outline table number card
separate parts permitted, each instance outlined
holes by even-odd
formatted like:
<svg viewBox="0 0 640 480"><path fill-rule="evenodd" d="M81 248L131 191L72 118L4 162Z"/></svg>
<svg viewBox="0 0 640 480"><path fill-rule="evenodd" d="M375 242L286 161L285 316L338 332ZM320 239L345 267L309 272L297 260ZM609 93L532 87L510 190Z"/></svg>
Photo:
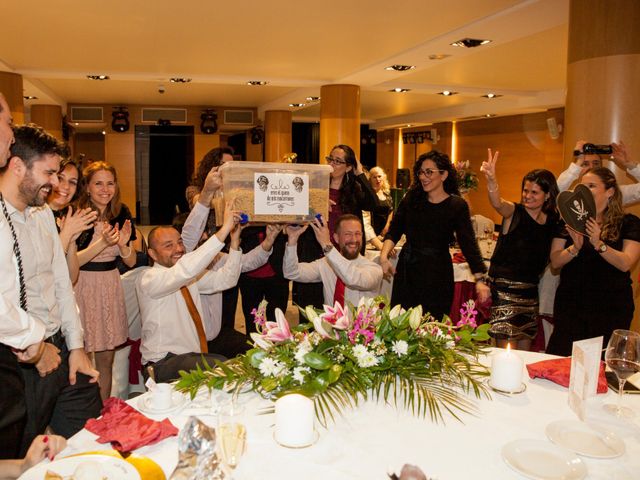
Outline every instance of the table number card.
<svg viewBox="0 0 640 480"><path fill-rule="evenodd" d="M576 413L581 420L584 420L585 414L586 400L591 397L596 395L599 374L603 340L602 336L594 338L573 342L569 392L569 405Z"/></svg>

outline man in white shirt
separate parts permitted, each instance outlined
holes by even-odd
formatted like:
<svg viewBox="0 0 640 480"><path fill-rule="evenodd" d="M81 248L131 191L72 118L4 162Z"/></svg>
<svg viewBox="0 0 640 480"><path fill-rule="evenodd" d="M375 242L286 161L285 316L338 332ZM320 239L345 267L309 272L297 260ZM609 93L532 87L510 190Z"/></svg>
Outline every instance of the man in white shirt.
<svg viewBox="0 0 640 480"><path fill-rule="evenodd" d="M23 453L36 435L42 433L49 424L56 433L69 437L82 428L87 419L99 415L102 405L97 384L98 374L93 368L83 348L83 332L64 255L52 213L45 202L50 191L58 182L57 175L63 147L55 138L36 126L22 126L14 129L15 139L7 165L0 169L0 191L3 195L2 210L10 231L14 231L19 249L15 260L21 267L26 296L12 310L24 315L25 311L43 331L47 340L36 364L21 364L21 372L24 380L27 406L27 421L22 440ZM14 261L10 276L15 279ZM11 250L13 242L2 248Z"/></svg>
<svg viewBox="0 0 640 480"><path fill-rule="evenodd" d="M557 183L560 191L568 190L574 182L580 178L588 169L602 166L602 161L600 155L592 153L585 153L584 150L585 141L581 140L576 143L574 151L574 162L569 165L567 169L560 174L557 179ZM625 171L630 175L638 182L640 179L640 165L629 158L624 142L612 143L612 153L611 158L619 168ZM622 195L623 205L628 205L640 201L640 183L619 185Z"/></svg>
<svg viewBox="0 0 640 480"><path fill-rule="evenodd" d="M324 253L324 258L308 263L298 263L297 248L298 237L309 227L287 226L288 241L283 263L283 271L285 278L303 283L323 281L324 304L333 305L336 300L341 304L349 303L357 305L361 297L373 297L378 295L383 276L382 267L360 255L363 240L361 221L356 215L346 214L338 218L335 227L334 238L339 247L339 251L331 244L329 229L323 219L316 219L310 224Z"/></svg>
<svg viewBox="0 0 640 480"><path fill-rule="evenodd" d="M141 351L144 375L148 374L148 367L152 366L156 381L167 381L179 377L178 370L191 370L199 363L203 354L211 365L214 358L223 359L220 355L208 354L205 329L202 320L203 313L200 294L222 291L231 287L237 283L241 268L240 229L236 226L239 220L239 214L233 211L230 203L226 206L223 226L199 248L187 254L179 233L174 227L157 227L150 232L148 239L149 246L148 253L155 264L139 275L136 286L142 322L141 341ZM232 230L230 252L223 267L215 271L206 269L224 246L224 241Z"/></svg>

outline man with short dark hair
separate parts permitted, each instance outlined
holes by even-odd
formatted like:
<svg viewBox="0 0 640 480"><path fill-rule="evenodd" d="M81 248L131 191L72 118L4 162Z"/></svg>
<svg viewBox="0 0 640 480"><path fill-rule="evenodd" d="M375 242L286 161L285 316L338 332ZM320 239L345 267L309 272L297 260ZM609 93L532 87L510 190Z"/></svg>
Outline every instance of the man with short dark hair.
<svg viewBox="0 0 640 480"><path fill-rule="evenodd" d="M226 206L223 226L197 250L187 253L179 232L173 227L156 227L148 235L148 253L155 264L140 274L136 282L136 288L141 316L141 351L145 377L148 372L148 367L152 367L156 381L168 381L179 377L179 370L189 370L195 368L203 354L211 364L218 355L208 354L208 349L200 297L200 293L212 293L230 288L237 283L241 267L239 216L230 203ZM216 271L206 269L224 246L224 241L232 230L229 254L223 267Z"/></svg>
<svg viewBox="0 0 640 480"><path fill-rule="evenodd" d="M336 301L342 305L349 303L357 305L361 297L373 297L379 294L383 273L379 265L367 259L360 254L363 240L361 220L351 213L338 218L335 227L334 239L338 245L339 251L332 245L328 227L322 218L304 226L287 226L288 241L283 263L283 273L286 278L303 283L323 281L324 304L333 305ZM307 229L310 224L325 256L310 263L299 263L297 253L297 242L300 235Z"/></svg>
<svg viewBox="0 0 640 480"><path fill-rule="evenodd" d="M97 383L98 374L92 367L83 347L83 332L64 255L52 213L46 204L47 197L58 181L57 175L63 147L56 139L37 126L29 125L14 128L15 142L12 146L9 161L0 171L0 187L3 215L11 229L18 248L16 253L26 296L19 306L44 327L46 340L36 365L22 364L21 369L25 384L27 408L27 421L22 440L23 455L35 436L43 432L49 424L56 433L69 437L81 429L88 418L98 416L102 406Z"/></svg>

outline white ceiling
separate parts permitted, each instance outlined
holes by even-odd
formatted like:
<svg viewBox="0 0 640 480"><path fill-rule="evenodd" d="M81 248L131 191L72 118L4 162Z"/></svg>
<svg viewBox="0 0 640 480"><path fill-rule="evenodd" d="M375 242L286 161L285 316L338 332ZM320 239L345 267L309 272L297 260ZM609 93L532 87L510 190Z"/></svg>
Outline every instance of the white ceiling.
<svg viewBox="0 0 640 480"><path fill-rule="evenodd" d="M292 109L289 103L304 103L307 96L319 96L322 84L347 83L361 85L361 118L376 128L447 121L488 114L510 114L542 110L564 104L566 76L568 0L340 0L313 2L290 0L223 2L208 0L99 1L95 0L2 0L3 34L0 44L0 69L23 74L25 94L40 97L25 104L80 103L147 104L157 106L224 106L257 107L260 115L270 109L291 109L296 120L318 120L319 104ZM492 43L472 50L454 47L449 44L464 37L491 39ZM385 71L384 66L398 63L416 65L415 69L403 73ZM112 80L99 82L86 79L86 74L108 74ZM193 78L189 84L168 83L173 76ZM246 86L247 80L266 80L267 86ZM451 98L436 94L443 89L460 92ZM504 95L489 101L480 96L490 92ZM431 54L450 54L445 60L429 60ZM409 93L390 93L393 87L411 88ZM158 94L158 85L164 85L166 93Z"/></svg>

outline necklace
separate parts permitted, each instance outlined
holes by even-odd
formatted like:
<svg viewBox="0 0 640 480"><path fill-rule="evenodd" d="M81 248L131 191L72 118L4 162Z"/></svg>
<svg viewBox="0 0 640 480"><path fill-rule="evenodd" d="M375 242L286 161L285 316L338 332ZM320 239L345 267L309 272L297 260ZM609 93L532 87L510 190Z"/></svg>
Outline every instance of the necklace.
<svg viewBox="0 0 640 480"><path fill-rule="evenodd" d="M20 306L23 310L27 311L27 299L22 260L17 237L14 226L10 218L2 193L0 191L0 203L2 207L3 213L7 221L12 235L13 243L13 251L17 261L20 290Z"/></svg>

